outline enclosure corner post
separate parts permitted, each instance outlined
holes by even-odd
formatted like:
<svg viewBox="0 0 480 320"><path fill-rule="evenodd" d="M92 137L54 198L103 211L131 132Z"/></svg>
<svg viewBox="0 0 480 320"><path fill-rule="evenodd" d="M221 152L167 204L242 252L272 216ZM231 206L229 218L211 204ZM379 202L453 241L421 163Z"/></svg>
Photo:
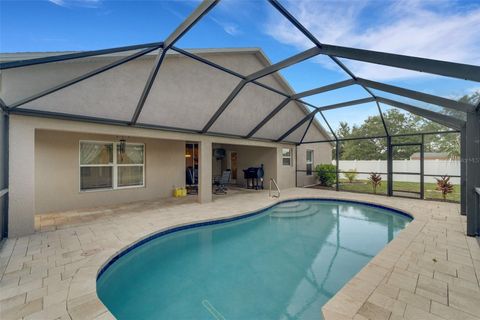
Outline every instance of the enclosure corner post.
<svg viewBox="0 0 480 320"><path fill-rule="evenodd" d="M393 193L393 172L392 174L393 166L393 158L391 140L391 136L387 136L387 195L392 197Z"/></svg>
<svg viewBox="0 0 480 320"><path fill-rule="evenodd" d="M424 147L425 137L423 133L421 136L420 156L420 197L421 199L425 199L425 194L424 173L425 175L424 168L424 152L425 148Z"/></svg>
<svg viewBox="0 0 480 320"><path fill-rule="evenodd" d="M480 232L480 223L478 201L478 195L475 188L480 186L480 113L476 112L467 113L466 130L466 151L465 158L461 160L464 161L466 165L466 188L466 204L467 226L467 235L472 236L477 236Z"/></svg>
<svg viewBox="0 0 480 320"><path fill-rule="evenodd" d="M466 215L467 210L466 201L467 196L466 195L466 167L466 126L461 128L460 139L460 190L461 196L460 207L460 211L461 215Z"/></svg>
<svg viewBox="0 0 480 320"><path fill-rule="evenodd" d="M337 138L336 140L336 150L335 154L336 170L336 191L339 191L339 142Z"/></svg>

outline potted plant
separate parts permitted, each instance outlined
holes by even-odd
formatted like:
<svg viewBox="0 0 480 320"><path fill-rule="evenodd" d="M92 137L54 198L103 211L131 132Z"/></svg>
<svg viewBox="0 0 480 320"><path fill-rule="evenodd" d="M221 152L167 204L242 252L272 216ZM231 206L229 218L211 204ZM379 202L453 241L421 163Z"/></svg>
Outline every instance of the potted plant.
<svg viewBox="0 0 480 320"><path fill-rule="evenodd" d="M381 182L382 178L380 174L373 172L371 174L370 172L369 180L368 178L370 184L372 184L372 186L374 194L378 193L377 192L377 187L381 185Z"/></svg>
<svg viewBox="0 0 480 320"><path fill-rule="evenodd" d="M437 182L436 190L441 191L444 202L445 201L448 194L453 192L454 187L452 183L451 185L450 178L448 175L444 175L446 176L442 176L439 178L435 178Z"/></svg>

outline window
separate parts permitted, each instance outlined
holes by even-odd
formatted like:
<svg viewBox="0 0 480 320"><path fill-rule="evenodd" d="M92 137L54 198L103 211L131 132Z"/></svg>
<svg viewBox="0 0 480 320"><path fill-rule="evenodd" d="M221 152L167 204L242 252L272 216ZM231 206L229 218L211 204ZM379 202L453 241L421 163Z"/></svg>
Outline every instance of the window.
<svg viewBox="0 0 480 320"><path fill-rule="evenodd" d="M119 143L111 142L100 142L80 141L80 191L104 189L118 189L128 187L140 187L144 186L144 145L129 143L123 145Z"/></svg>
<svg viewBox="0 0 480 320"><path fill-rule="evenodd" d="M312 150L306 150L306 175L312 175L314 158L314 151Z"/></svg>
<svg viewBox="0 0 480 320"><path fill-rule="evenodd" d="M292 152L290 148L282 148L282 164L285 166L291 166L292 164L291 157L292 159Z"/></svg>

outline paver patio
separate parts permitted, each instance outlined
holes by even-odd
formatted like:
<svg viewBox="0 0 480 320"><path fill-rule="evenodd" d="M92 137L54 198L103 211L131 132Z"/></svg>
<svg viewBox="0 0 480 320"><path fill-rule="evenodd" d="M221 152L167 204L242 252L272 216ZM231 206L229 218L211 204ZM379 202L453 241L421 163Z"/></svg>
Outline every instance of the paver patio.
<svg viewBox="0 0 480 320"><path fill-rule="evenodd" d="M192 199L174 199L144 202L43 216L37 219L38 231L30 236L6 240L0 249L0 316L1 320L12 319L109 319L113 317L96 296L96 276L99 269L112 255L151 233L189 223L239 215L271 205L278 200L269 199L266 191L253 193L240 193L216 198L213 203L199 204ZM477 239L465 236L466 219L459 214L459 208L457 204L311 189L295 188L282 191L281 200L300 197L321 197L358 200L377 203L409 212L416 218L331 299L323 308L325 319L480 319L480 247Z"/></svg>

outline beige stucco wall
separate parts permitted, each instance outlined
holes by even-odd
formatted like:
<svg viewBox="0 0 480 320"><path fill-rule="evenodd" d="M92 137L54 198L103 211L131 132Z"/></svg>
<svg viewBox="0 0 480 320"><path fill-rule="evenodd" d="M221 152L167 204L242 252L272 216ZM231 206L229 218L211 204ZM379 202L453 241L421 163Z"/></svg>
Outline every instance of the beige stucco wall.
<svg viewBox="0 0 480 320"><path fill-rule="evenodd" d="M313 143L309 144L303 144L298 146L297 149L298 156L297 157L298 166L298 170L306 170L306 154L307 150L313 150L314 154L313 164L313 168L319 164L331 164L332 158L332 145L329 143ZM318 179L314 171L311 175L306 175L306 172L297 172L297 186L305 186L314 184L318 182Z"/></svg>
<svg viewBox="0 0 480 320"><path fill-rule="evenodd" d="M277 169L278 165L277 160L277 149L272 147L268 148L264 147L240 146L236 145L221 145L215 144L213 148L222 148L226 150L226 156L228 157L229 152L237 152L237 179L236 183L240 185L246 185L242 169L245 169L249 167L259 167L262 163L264 166L264 178L265 182L264 186L267 187L267 183L271 177L277 180ZM213 159L213 168L215 168L214 174L220 175L222 169L228 169L227 160L225 157L223 160L219 160ZM280 168L281 171L284 168ZM291 181L287 182L291 184Z"/></svg>
<svg viewBox="0 0 480 320"><path fill-rule="evenodd" d="M288 166L281 166L281 149L288 146L294 150L294 145L287 144L203 135L111 125L15 115L10 115L9 189L9 237L34 233L34 212L71 209L83 205L92 206L110 203L119 203L168 196L174 183L184 184L184 141L195 141L200 143L200 151L204 146L204 151L200 156L200 190L199 201L211 201L212 153L212 144L231 145L246 152L253 146L263 151L254 156L249 155L244 164L248 167L259 159L266 163L268 176L276 177L281 188L295 187L295 164ZM78 140L91 137L103 139L118 136L127 137L128 141L141 141L146 143L146 178L147 188L121 191L106 191L89 194L81 194L78 190ZM163 173L165 166L170 166L169 182L154 180ZM157 160L167 161L158 166L149 167ZM168 152L159 151L155 148L167 148ZM276 152L276 165L272 161Z"/></svg>
<svg viewBox="0 0 480 320"><path fill-rule="evenodd" d="M181 141L138 138L128 138L127 142L137 142L145 144L145 186L138 188L80 192L79 187L79 140L118 141L118 137L107 135L103 135L68 132L59 133L54 131L37 130L35 134L35 197L36 213L43 213L114 204L123 202L169 197L174 186L185 186L185 175L184 154L185 144Z"/></svg>

